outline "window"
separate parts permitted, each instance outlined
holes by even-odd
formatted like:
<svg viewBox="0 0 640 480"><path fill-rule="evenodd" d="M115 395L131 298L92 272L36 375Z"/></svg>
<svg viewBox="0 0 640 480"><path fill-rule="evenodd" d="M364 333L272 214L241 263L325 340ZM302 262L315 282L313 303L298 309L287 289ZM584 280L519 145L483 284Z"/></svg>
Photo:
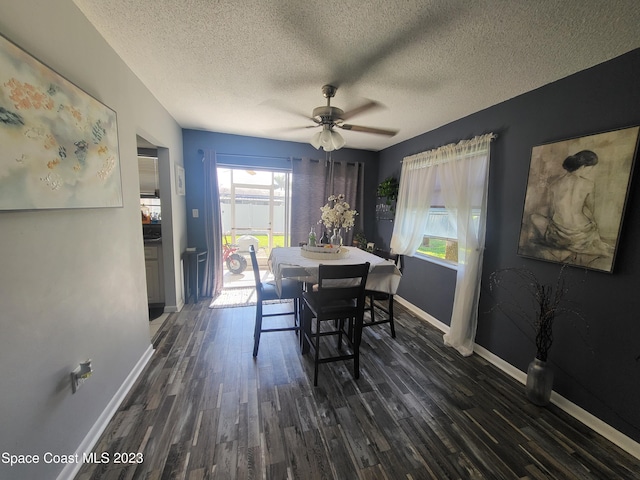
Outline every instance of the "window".
<svg viewBox="0 0 640 480"><path fill-rule="evenodd" d="M427 218L427 224L424 233L422 242L416 252L423 255L436 258L457 264L458 260L458 244L456 224L456 219L451 217L447 211L443 206L432 206L429 210ZM473 227L477 235L480 215L480 209L476 208L472 210Z"/></svg>
<svg viewBox="0 0 640 480"><path fill-rule="evenodd" d="M449 215L444 207L431 207L428 214L427 223L421 244L417 250L417 253L457 263L457 237L455 227L449 219Z"/></svg>

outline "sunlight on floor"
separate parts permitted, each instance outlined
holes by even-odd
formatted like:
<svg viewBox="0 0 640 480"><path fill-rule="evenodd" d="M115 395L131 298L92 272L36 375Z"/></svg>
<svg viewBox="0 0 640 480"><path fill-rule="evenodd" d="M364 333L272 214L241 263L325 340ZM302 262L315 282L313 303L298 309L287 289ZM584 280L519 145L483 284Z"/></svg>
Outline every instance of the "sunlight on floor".
<svg viewBox="0 0 640 480"><path fill-rule="evenodd" d="M169 315L170 314L165 312L157 318L149 322L150 336L151 339L153 339L157 332L161 327L166 319L167 319Z"/></svg>

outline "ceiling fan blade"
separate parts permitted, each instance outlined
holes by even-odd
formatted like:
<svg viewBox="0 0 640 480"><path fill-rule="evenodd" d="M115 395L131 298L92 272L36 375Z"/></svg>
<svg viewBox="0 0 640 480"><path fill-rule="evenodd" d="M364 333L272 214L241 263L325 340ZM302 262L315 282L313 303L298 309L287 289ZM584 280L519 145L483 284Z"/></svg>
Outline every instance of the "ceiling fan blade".
<svg viewBox="0 0 640 480"><path fill-rule="evenodd" d="M354 131L361 132L377 134L389 136L393 136L399 132L396 130L389 130L369 127L347 124L343 124L341 125L336 125L341 129Z"/></svg>
<svg viewBox="0 0 640 480"><path fill-rule="evenodd" d="M303 126L291 127L283 129L284 130L292 130L290 131L297 130L304 130L314 128L316 128L320 126L320 124L316 124L318 125L311 125Z"/></svg>
<svg viewBox="0 0 640 480"><path fill-rule="evenodd" d="M364 112L373 109L381 107L381 106L377 101L370 100L365 103L359 106L345 112L342 116L342 120L346 120Z"/></svg>
<svg viewBox="0 0 640 480"><path fill-rule="evenodd" d="M276 109L284 113L290 114L303 119L310 120L317 124L319 123L316 119L297 110L287 105L272 100L268 100L260 103L261 106L273 109ZM312 128L318 125L311 125Z"/></svg>
<svg viewBox="0 0 640 480"><path fill-rule="evenodd" d="M271 132L278 133L293 132L311 129L313 128L317 128L321 125L318 124L317 125L299 126L290 127L272 128L268 130Z"/></svg>

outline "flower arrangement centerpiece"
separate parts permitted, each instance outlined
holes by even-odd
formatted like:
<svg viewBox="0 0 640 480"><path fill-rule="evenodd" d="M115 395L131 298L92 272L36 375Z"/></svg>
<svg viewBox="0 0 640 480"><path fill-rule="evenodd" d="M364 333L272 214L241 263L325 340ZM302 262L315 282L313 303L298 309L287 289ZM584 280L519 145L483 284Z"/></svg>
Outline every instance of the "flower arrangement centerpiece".
<svg viewBox="0 0 640 480"><path fill-rule="evenodd" d="M332 238L332 243L337 244L342 243L335 239L339 236L338 229L343 228L347 231L354 227L355 217L359 213L350 207L349 203L345 202L345 194L329 195L328 201L321 209L321 220L317 223L322 224L328 229L334 229L334 234Z"/></svg>

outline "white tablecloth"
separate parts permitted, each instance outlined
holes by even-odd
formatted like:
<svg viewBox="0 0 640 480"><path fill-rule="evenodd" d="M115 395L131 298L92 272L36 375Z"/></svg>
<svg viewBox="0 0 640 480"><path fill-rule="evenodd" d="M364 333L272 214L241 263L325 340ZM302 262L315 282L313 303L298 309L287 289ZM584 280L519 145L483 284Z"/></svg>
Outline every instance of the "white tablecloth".
<svg viewBox="0 0 640 480"><path fill-rule="evenodd" d="M349 252L347 256L337 259L331 259L330 254L327 254L327 259L320 260L307 258L302 256L300 247L281 247L272 249L269 259L269 266L274 276L277 288L280 293L281 279L286 278L295 279L302 282L317 283L318 279L318 268L320 264L358 264L369 262L370 268L365 289L395 294L401 278L401 273L394 263L355 247L341 247L347 248Z"/></svg>

